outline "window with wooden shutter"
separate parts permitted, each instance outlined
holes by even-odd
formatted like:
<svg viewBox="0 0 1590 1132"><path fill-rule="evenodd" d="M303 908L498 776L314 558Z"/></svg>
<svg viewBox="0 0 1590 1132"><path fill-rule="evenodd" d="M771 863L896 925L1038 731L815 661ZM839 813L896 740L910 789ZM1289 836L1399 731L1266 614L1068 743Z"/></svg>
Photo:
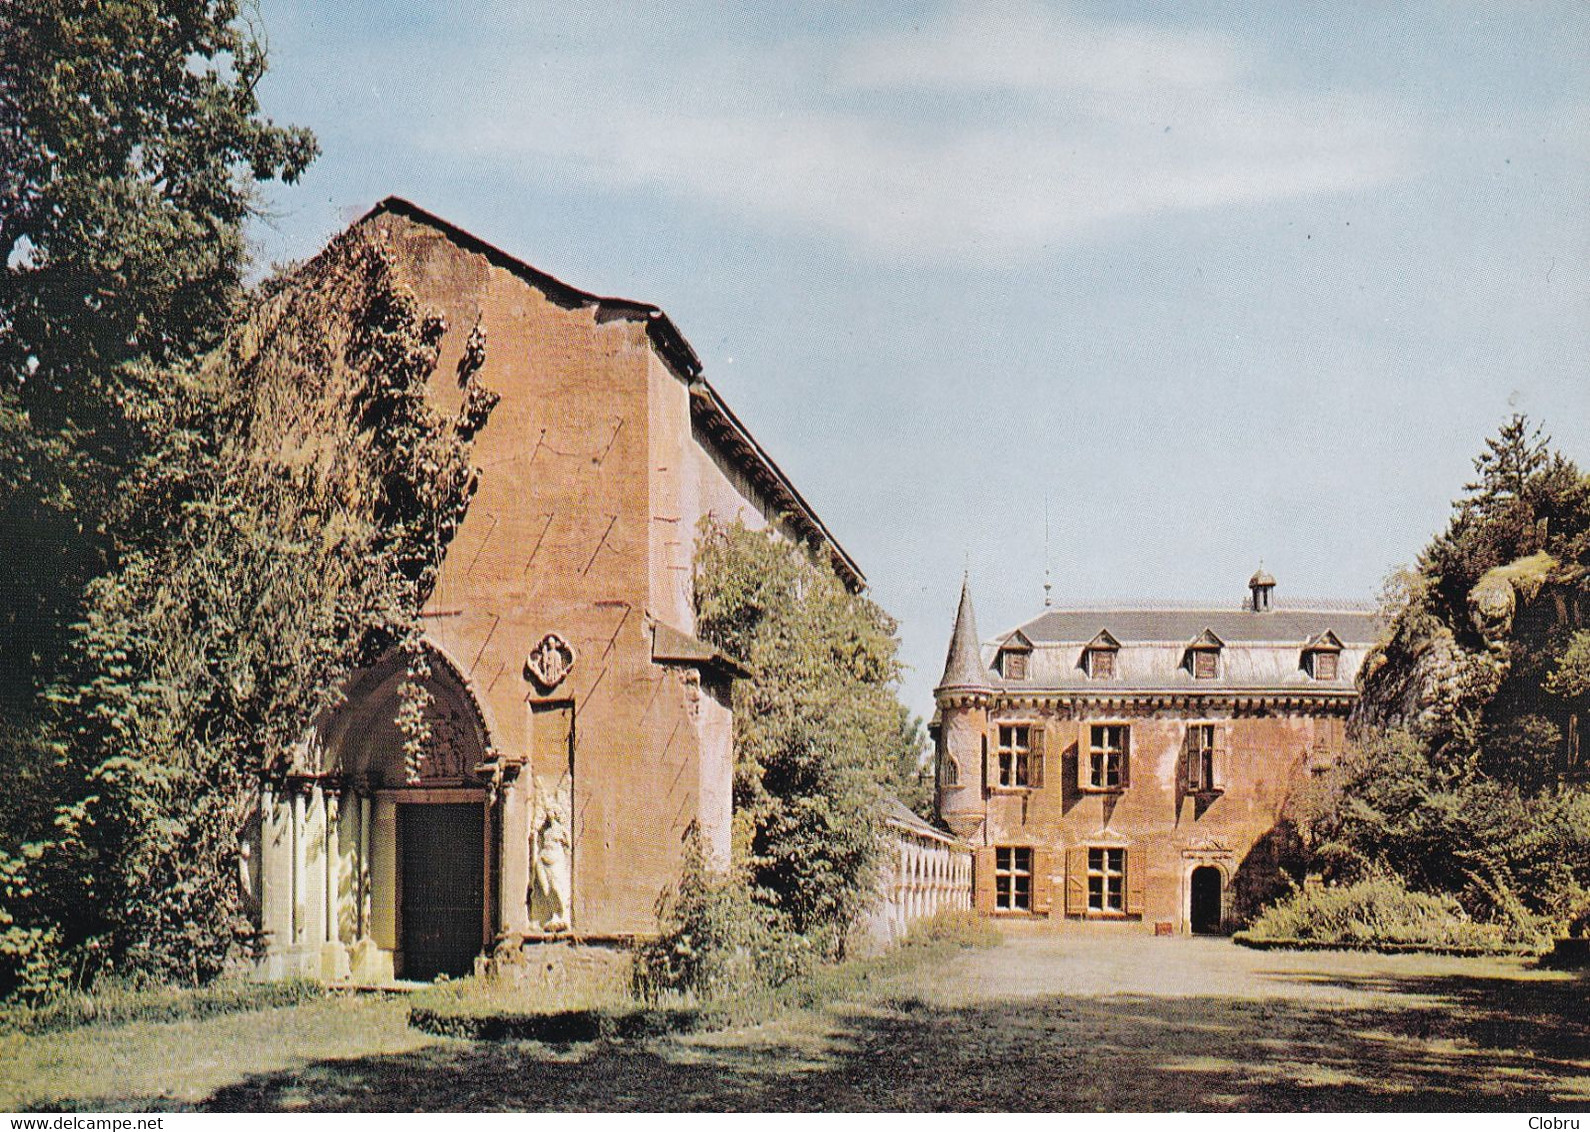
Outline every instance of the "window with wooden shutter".
<svg viewBox="0 0 1590 1132"><path fill-rule="evenodd" d="M1041 788L1045 785L1047 749L1047 733L1045 725L1037 724L1030 727L1029 772L1029 785L1034 788Z"/></svg>
<svg viewBox="0 0 1590 1132"><path fill-rule="evenodd" d="M994 870L995 892L994 907L996 911L1030 911L1032 907L1033 889L1033 848L1024 846L1001 846L994 849Z"/></svg>
<svg viewBox="0 0 1590 1132"><path fill-rule="evenodd" d="M1143 915L1146 905L1146 858L1143 850L1125 851L1126 893L1126 914L1131 915Z"/></svg>
<svg viewBox="0 0 1590 1132"><path fill-rule="evenodd" d="M1086 849L1087 907L1089 912L1102 914L1121 913L1125 910L1126 869L1124 849L1111 847L1090 847Z"/></svg>
<svg viewBox="0 0 1590 1132"><path fill-rule="evenodd" d="M1193 793L1217 792L1224 788L1222 742L1224 728L1216 723L1195 723L1188 726L1186 746L1186 789Z"/></svg>
<svg viewBox="0 0 1590 1132"><path fill-rule="evenodd" d="M1316 680L1336 680L1338 676L1338 653L1327 651L1317 651L1312 654L1313 660L1313 675Z"/></svg>
<svg viewBox="0 0 1590 1132"><path fill-rule="evenodd" d="M1196 679L1203 679L1212 680L1217 678L1218 672L1218 654L1216 650L1210 649L1198 649L1193 652L1193 674Z"/></svg>
<svg viewBox="0 0 1590 1132"><path fill-rule="evenodd" d="M1071 916L1083 916L1087 910L1087 861L1088 851L1086 847L1076 846L1065 849L1065 914Z"/></svg>
<svg viewBox="0 0 1590 1132"><path fill-rule="evenodd" d="M1002 655L1002 674L1005 678L1015 680L1025 680L1028 676L1028 654L1020 651L1007 650Z"/></svg>
<svg viewBox="0 0 1590 1132"><path fill-rule="evenodd" d="M1087 728L1086 774L1083 789L1099 791L1122 789L1128 785L1129 727L1124 724L1092 724Z"/></svg>
<svg viewBox="0 0 1590 1132"><path fill-rule="evenodd" d="M1233 785L1232 773L1231 728L1226 724L1216 724L1215 729L1215 744L1213 762L1213 783L1210 789L1220 792L1228 791Z"/></svg>
<svg viewBox="0 0 1590 1132"><path fill-rule="evenodd" d="M1088 649L1087 667L1090 678L1097 679L1114 679L1116 671L1116 653L1114 649L1100 648Z"/></svg>
<svg viewBox="0 0 1590 1132"><path fill-rule="evenodd" d="M1033 882L1031 910L1036 914L1047 915L1052 911L1053 882L1053 852L1046 847L1035 847L1033 851Z"/></svg>
<svg viewBox="0 0 1590 1132"><path fill-rule="evenodd" d="M1035 733L1041 734L1041 728L1030 724L998 724L995 735L998 769L998 786L1006 788L1029 788L1037 784L1033 780L1033 746Z"/></svg>
<svg viewBox="0 0 1590 1132"><path fill-rule="evenodd" d="M980 847L975 850L973 884L975 909L982 914L992 914L995 907L995 851L993 847Z"/></svg>

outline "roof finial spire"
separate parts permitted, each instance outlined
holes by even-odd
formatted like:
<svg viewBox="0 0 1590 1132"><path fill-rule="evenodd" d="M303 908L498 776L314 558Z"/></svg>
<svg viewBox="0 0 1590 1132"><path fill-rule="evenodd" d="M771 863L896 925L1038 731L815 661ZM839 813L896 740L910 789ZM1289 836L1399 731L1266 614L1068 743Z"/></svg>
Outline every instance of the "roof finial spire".
<svg viewBox="0 0 1590 1132"><path fill-rule="evenodd" d="M1046 609L1052 606L1052 586L1050 564L1050 535L1049 512L1049 498L1046 491L1044 498L1044 580L1043 584L1044 596L1043 604Z"/></svg>

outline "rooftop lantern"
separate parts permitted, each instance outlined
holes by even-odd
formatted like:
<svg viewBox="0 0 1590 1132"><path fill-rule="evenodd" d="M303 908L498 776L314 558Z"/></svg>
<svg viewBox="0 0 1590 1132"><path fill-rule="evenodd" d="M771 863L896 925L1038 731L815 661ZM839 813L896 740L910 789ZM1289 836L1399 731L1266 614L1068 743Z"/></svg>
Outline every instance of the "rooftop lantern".
<svg viewBox="0 0 1590 1132"><path fill-rule="evenodd" d="M1262 566L1251 578L1248 584L1251 593L1250 608L1252 612L1269 612L1272 607L1272 594L1277 581L1264 570Z"/></svg>

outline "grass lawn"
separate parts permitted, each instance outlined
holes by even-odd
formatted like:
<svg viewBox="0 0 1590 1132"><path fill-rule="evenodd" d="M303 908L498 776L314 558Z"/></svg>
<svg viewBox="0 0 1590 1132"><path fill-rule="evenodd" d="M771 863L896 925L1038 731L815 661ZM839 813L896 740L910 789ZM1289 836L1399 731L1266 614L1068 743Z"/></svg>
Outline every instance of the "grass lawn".
<svg viewBox="0 0 1590 1132"><path fill-rule="evenodd" d="M196 1022L101 1027L0 1041L0 1106L193 1107L229 1110L333 1109L846 1110L1544 1110L1590 1105L1590 1036L1585 1029L1585 976L1535 970L1524 960L1318 952L1255 952L1218 940L1044 933L1011 936L1000 947L954 953L926 951L924 963L899 965L827 1006L789 1012L761 1025L627 1043L590 1043L561 1048L428 1037L405 1028L406 1001L344 998Z"/></svg>

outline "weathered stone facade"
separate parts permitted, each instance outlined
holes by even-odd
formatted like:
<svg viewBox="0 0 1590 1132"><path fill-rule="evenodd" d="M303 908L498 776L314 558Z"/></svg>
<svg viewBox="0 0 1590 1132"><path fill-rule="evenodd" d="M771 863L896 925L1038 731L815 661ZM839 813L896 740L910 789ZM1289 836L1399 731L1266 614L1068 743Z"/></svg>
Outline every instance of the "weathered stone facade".
<svg viewBox="0 0 1590 1132"><path fill-rule="evenodd" d="M983 913L1179 932L1227 930L1277 882L1277 867L1294 842L1293 805L1300 791L1345 748L1345 723L1356 699L1354 678L1377 633L1371 610L1341 602L1293 609L1272 606L1274 581L1261 573L1255 577L1244 609L1051 609L985 646L978 639L969 591L963 591L944 676L936 692L937 809L951 830L976 845L975 904Z"/></svg>
<svg viewBox="0 0 1590 1132"><path fill-rule="evenodd" d="M262 973L371 981L459 972L484 953L511 956L525 944L548 940L614 943L654 929L657 896L678 878L686 830L694 824L717 863L729 859L732 774L731 662L695 638L692 590L695 539L703 516L778 527L828 560L853 588L864 585L859 570L703 377L696 355L668 318L653 306L581 293L407 203L393 198L358 223L380 231L422 310L443 315L448 326L430 396L447 415L482 387L501 398L473 442L479 486L423 615L433 708L432 743L415 782L403 765L395 712L408 661L396 656L349 681L343 706L314 723L295 757L292 776L264 791L257 845L250 845L243 881L256 897L265 943ZM484 341L483 363L459 366Z"/></svg>

